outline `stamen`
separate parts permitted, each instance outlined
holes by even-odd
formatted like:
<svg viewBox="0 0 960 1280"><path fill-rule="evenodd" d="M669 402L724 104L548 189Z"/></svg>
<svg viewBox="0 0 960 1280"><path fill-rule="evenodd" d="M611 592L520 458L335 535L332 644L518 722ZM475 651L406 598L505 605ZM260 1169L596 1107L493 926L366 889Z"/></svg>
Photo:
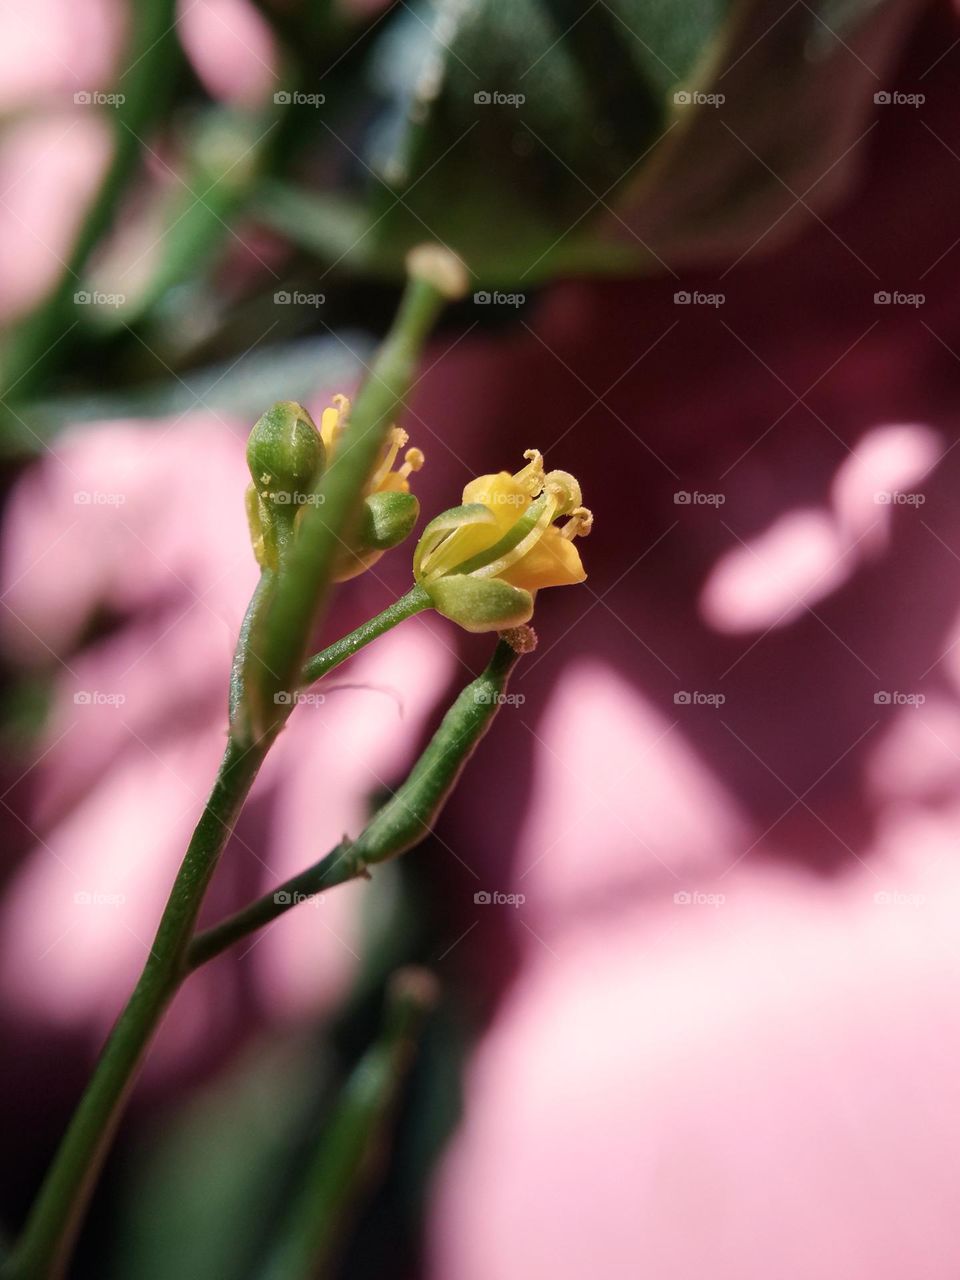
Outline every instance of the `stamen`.
<svg viewBox="0 0 960 1280"><path fill-rule="evenodd" d="M412 447L406 451L403 463L399 469L398 473L402 479L407 479L411 473L417 472L423 467L425 460L425 456L422 450L416 447Z"/></svg>
<svg viewBox="0 0 960 1280"><path fill-rule="evenodd" d="M409 437L404 429L393 426L390 430L384 452L379 465L370 482L370 492L376 492L386 477L391 471L400 449L406 445Z"/></svg>
<svg viewBox="0 0 960 1280"><path fill-rule="evenodd" d="M545 530L552 522L555 517L558 503L558 492L552 489L543 494L527 511L515 525L515 530L525 522L542 502L542 508L534 524L525 535L510 549L496 559L472 571L474 576L483 578L496 577L523 557L542 537Z"/></svg>
<svg viewBox="0 0 960 1280"><path fill-rule="evenodd" d="M528 465L515 474L513 479L533 497L537 496L542 492L544 483L543 455L537 450L526 450L523 455L528 461Z"/></svg>
<svg viewBox="0 0 960 1280"><path fill-rule="evenodd" d="M568 540L572 540L577 537L585 537L591 532L593 521L593 513L588 509L582 506L574 509L570 514L569 518L560 531L562 537Z"/></svg>
<svg viewBox="0 0 960 1280"><path fill-rule="evenodd" d="M557 488L562 494L562 500L558 508L557 515L565 515L572 512L580 507L582 502L582 493L580 485L574 476L564 471L557 470L547 473L544 482L544 488Z"/></svg>

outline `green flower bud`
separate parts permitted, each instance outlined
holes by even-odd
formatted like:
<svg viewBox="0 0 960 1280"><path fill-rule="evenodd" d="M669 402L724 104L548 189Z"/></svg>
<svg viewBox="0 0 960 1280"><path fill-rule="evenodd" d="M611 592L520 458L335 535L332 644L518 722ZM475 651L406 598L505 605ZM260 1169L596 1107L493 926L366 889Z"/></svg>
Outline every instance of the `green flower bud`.
<svg viewBox="0 0 960 1280"><path fill-rule="evenodd" d="M247 460L255 488L262 499L274 501L275 505L297 505L298 499L312 491L324 467L325 451L320 434L309 413L297 402L279 401L264 413L252 429L247 446Z"/></svg>
<svg viewBox="0 0 960 1280"><path fill-rule="evenodd" d="M340 557L334 579L341 583L359 574L376 562L384 552L400 544L411 532L418 518L420 507L417 498L409 492L395 491L383 491L370 494L363 502L358 530L352 541L351 550Z"/></svg>
<svg viewBox="0 0 960 1280"><path fill-rule="evenodd" d="M252 544L258 563L264 568L277 569L282 552L292 539L295 517L310 497L323 471L325 463L325 448L320 434L308 412L294 401L279 401L264 413L252 429L247 446L247 460L253 482L247 498L247 512Z"/></svg>

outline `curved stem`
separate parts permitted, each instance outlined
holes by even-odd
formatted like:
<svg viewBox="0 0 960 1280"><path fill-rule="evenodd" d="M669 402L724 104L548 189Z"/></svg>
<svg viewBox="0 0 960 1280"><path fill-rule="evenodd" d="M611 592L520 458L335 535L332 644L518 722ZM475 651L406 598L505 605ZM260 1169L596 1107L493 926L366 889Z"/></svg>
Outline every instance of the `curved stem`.
<svg viewBox="0 0 960 1280"><path fill-rule="evenodd" d="M197 934L190 945L187 955L187 966L190 971L197 969L238 941L259 929L295 906L330 888L367 875L364 862L351 854L351 844L346 841L338 845L316 864L289 878L273 890L219 923Z"/></svg>
<svg viewBox="0 0 960 1280"><path fill-rule="evenodd" d="M395 410L409 386L416 357L444 298L437 288L413 273L401 301L400 310L357 401L351 431L322 486L330 511L303 521L295 546L278 574L263 575L245 618L231 680L231 733L215 782L182 862L138 984L113 1029L48 1172L15 1249L0 1269L1 1280L55 1280L62 1275L80 1222L145 1051L187 970L186 957L204 893L259 768L289 712L290 695L276 696L294 686L310 626L322 611L336 554ZM390 627L428 605L426 595L417 587L375 619L309 661L314 680ZM274 693L267 722L250 731L251 700L246 686L251 657L258 661L258 694ZM295 678L288 684L280 677L287 672Z"/></svg>
<svg viewBox="0 0 960 1280"><path fill-rule="evenodd" d="M18 402L35 393L53 362L62 356L66 338L75 325L70 323L73 295L92 252L111 225L119 199L135 170L140 156L143 135L162 112L174 80L179 51L175 0L145 0L129 6L133 34L122 64L127 67L116 87L125 90L113 112L114 141L112 158L98 190L81 223L63 271L54 288L19 331L4 361L5 396L15 391Z"/></svg>
<svg viewBox="0 0 960 1280"><path fill-rule="evenodd" d="M307 1169L305 1179L287 1208L277 1249L264 1270L262 1280L303 1280L326 1275L358 1208L378 1172L378 1156L389 1137L393 1115L425 1021L438 996L438 985L430 971L411 967L396 973L388 988L385 1025L377 1041L369 1048L348 1078Z"/></svg>
<svg viewBox="0 0 960 1280"><path fill-rule="evenodd" d="M431 830L458 778L504 702L509 677L520 654L501 639L486 670L463 689L445 715L437 731L397 791L378 810L355 841L344 840L318 862L290 878L240 911L195 936L185 957L188 969L194 970L298 904L342 883L369 876L368 868L398 856L416 846Z"/></svg>
<svg viewBox="0 0 960 1280"><path fill-rule="evenodd" d="M186 971L184 960L204 892L269 745L267 741L245 750L231 741L227 746L218 774L173 886L146 963L136 987L113 1030L59 1148L16 1247L0 1273L7 1280L53 1280L62 1274L80 1221L145 1050Z"/></svg>

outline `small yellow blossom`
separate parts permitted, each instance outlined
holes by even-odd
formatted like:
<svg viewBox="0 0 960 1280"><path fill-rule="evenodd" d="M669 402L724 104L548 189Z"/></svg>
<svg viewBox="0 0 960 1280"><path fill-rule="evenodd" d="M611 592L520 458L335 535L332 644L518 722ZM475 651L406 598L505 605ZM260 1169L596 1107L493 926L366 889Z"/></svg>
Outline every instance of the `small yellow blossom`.
<svg viewBox="0 0 960 1280"><path fill-rule="evenodd" d="M534 450L524 454L528 464L516 474L505 472L482 476L468 483L463 492L463 505L441 515L427 526L415 552L414 572L417 583L428 593L435 608L470 631L500 630L526 623L532 614L536 592L542 588L582 582L586 576L574 538L590 533L592 514L582 506L580 485L570 473L560 471L544 472L542 455ZM562 527L554 522L565 517Z"/></svg>

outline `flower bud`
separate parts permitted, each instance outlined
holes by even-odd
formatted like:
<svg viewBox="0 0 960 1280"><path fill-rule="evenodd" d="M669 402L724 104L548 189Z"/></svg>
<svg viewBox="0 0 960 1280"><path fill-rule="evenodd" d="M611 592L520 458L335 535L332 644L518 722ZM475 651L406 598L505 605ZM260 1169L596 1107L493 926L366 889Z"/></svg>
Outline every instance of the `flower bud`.
<svg viewBox="0 0 960 1280"><path fill-rule="evenodd" d="M333 580L340 582L353 578L376 562L384 552L400 544L411 532L418 518L420 507L417 498L409 492L384 490L370 494L363 502L358 529L351 542L350 550L342 553Z"/></svg>
<svg viewBox="0 0 960 1280"><path fill-rule="evenodd" d="M252 429L247 446L247 460L255 488L262 499L273 501L275 505L296 505L299 497L311 492L324 467L325 449L319 432L310 415L301 405L291 401L279 401L264 413Z"/></svg>
<svg viewBox="0 0 960 1280"><path fill-rule="evenodd" d="M247 460L253 482L247 497L247 512L252 544L258 563L264 568L277 569L283 551L292 540L295 518L320 478L325 464L325 449L321 436L308 412L295 401L279 401L262 415L251 431L247 446Z"/></svg>

